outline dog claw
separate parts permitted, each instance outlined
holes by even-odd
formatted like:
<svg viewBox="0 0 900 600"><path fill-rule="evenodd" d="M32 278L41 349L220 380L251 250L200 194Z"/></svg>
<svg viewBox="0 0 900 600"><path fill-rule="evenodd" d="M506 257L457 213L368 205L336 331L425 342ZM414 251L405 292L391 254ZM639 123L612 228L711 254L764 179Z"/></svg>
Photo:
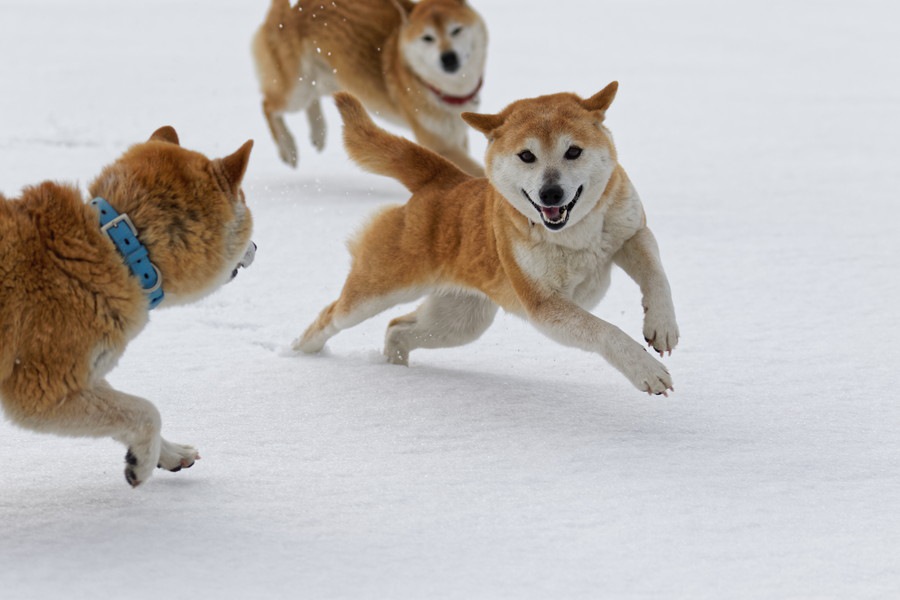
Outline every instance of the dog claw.
<svg viewBox="0 0 900 600"><path fill-rule="evenodd" d="M200 457L193 447L176 444L163 440L163 446L161 452L161 457L157 467L174 473L192 467Z"/></svg>

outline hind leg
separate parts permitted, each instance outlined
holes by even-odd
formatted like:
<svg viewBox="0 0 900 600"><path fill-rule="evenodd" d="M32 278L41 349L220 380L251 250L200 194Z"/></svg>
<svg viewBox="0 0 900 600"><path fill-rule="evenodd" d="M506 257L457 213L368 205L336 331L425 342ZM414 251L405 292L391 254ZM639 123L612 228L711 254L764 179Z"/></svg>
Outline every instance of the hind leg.
<svg viewBox="0 0 900 600"><path fill-rule="evenodd" d="M278 149L281 160L290 166L297 167L299 157L295 141L287 127L283 117L285 110L283 103L275 102L267 98L263 100L263 111L271 133Z"/></svg>
<svg viewBox="0 0 900 600"><path fill-rule="evenodd" d="M410 351L419 348L438 348L460 346L475 340L483 334L493 321L498 308L491 300L479 294L458 291L431 295L413 312L392 320L386 331L384 353L390 363L407 365Z"/></svg>
<svg viewBox="0 0 900 600"><path fill-rule="evenodd" d="M306 110L308 123L310 128L310 140L314 147L320 152L324 150L327 134L326 125L319 98L315 97L309 104Z"/></svg>
<svg viewBox="0 0 900 600"><path fill-rule="evenodd" d="M414 301L422 295L421 290L409 289L402 289L383 294L370 294L365 292L366 287L355 285L349 277L340 298L321 311L317 318L293 344L293 349L309 354L319 352L328 340L341 331L356 325L398 304Z"/></svg>
<svg viewBox="0 0 900 600"><path fill-rule="evenodd" d="M339 298L322 310L316 319L293 344L294 350L309 353L319 352L328 340L342 330L353 326L395 305L416 300L426 291L421 285L415 285L408 271L404 272L391 249L384 246L373 246L365 261L355 261L345 282Z"/></svg>

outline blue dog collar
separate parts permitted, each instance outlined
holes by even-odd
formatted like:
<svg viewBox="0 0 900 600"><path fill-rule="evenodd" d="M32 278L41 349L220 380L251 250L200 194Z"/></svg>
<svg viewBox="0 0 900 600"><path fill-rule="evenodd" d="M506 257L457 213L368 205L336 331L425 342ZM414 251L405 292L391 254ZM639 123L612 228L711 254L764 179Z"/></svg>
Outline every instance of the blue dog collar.
<svg viewBox="0 0 900 600"><path fill-rule="evenodd" d="M139 280L149 300L149 309L153 309L162 301L164 294L162 287L162 276L156 266L150 261L148 251L138 238L137 231L132 222L126 213L120 214L103 198L97 197L89 203L98 211L101 229L110 239L123 257L130 270Z"/></svg>

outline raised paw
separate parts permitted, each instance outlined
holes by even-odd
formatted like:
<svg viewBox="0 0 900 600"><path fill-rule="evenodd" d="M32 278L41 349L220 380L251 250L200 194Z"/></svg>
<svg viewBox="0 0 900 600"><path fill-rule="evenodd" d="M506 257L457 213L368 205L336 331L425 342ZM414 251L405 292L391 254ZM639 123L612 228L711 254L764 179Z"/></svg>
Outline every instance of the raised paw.
<svg viewBox="0 0 900 600"><path fill-rule="evenodd" d="M200 459L198 451L191 446L172 443L163 439L160 454L159 461L156 467L173 472L177 472L183 469L188 468L194 465L195 461Z"/></svg>
<svg viewBox="0 0 900 600"><path fill-rule="evenodd" d="M679 331L673 311L668 311L648 310L645 314L643 330L643 336L649 347L652 347L661 357L667 352L670 354L677 344L679 339Z"/></svg>
<svg viewBox="0 0 900 600"><path fill-rule="evenodd" d="M669 391L674 391L672 378L665 366L639 346L635 345L641 352L634 355L625 369L624 373L637 389L652 395L662 395L667 397Z"/></svg>
<svg viewBox="0 0 900 600"><path fill-rule="evenodd" d="M326 129L323 122L321 126L311 129L310 136L310 141L314 147L318 152L322 152L325 147L327 138Z"/></svg>
<svg viewBox="0 0 900 600"><path fill-rule="evenodd" d="M289 133L285 133L285 135L281 136L277 139L277 143L280 157L283 162L289 166L296 168L298 164L299 156L294 138Z"/></svg>
<svg viewBox="0 0 900 600"><path fill-rule="evenodd" d="M132 487L136 487L148 479L152 474L154 466L157 462L150 456L154 453L151 448L140 448L136 446L128 447L125 458L126 466L124 472L125 479Z"/></svg>

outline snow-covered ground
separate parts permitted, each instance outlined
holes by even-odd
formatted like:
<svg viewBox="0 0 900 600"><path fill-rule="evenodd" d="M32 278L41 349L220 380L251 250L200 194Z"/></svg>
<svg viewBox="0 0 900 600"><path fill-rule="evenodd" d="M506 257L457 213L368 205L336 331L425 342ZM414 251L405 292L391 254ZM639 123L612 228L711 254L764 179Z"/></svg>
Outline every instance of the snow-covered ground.
<svg viewBox="0 0 900 600"><path fill-rule="evenodd" d="M177 475L160 471L137 491L125 485L121 447L112 441L41 436L0 421L0 598L110 598L900 598L900 407L896 355L900 317L900 5L889 0L832 1L474 0L492 35L481 109L494 112L516 98L567 90L589 95L616 78L622 86L608 117L623 163L641 192L674 290L683 341L668 363L677 391L670 399L646 397L598 357L556 345L514 317L502 314L483 339L464 348L414 352L409 369L383 364L379 354L385 324L400 308L336 337L322 356L298 357L287 351L292 340L337 293L349 264L344 241L375 208L405 198L398 183L358 171L342 153L336 110L328 102L329 146L322 155L311 150L303 117L288 119L303 153L298 171L280 164L260 112L248 41L269 5L265 0L158 0L148 3L89 0L0 0L0 190L9 196L46 178L86 183L123 150L164 124L173 124L187 147L221 157L252 137L256 142L245 190L256 219L257 262L222 291L195 306L156 312L111 377L113 385L157 403L168 439L198 445L204 460ZM619 272L598 313L639 339L641 316L638 288Z"/></svg>

